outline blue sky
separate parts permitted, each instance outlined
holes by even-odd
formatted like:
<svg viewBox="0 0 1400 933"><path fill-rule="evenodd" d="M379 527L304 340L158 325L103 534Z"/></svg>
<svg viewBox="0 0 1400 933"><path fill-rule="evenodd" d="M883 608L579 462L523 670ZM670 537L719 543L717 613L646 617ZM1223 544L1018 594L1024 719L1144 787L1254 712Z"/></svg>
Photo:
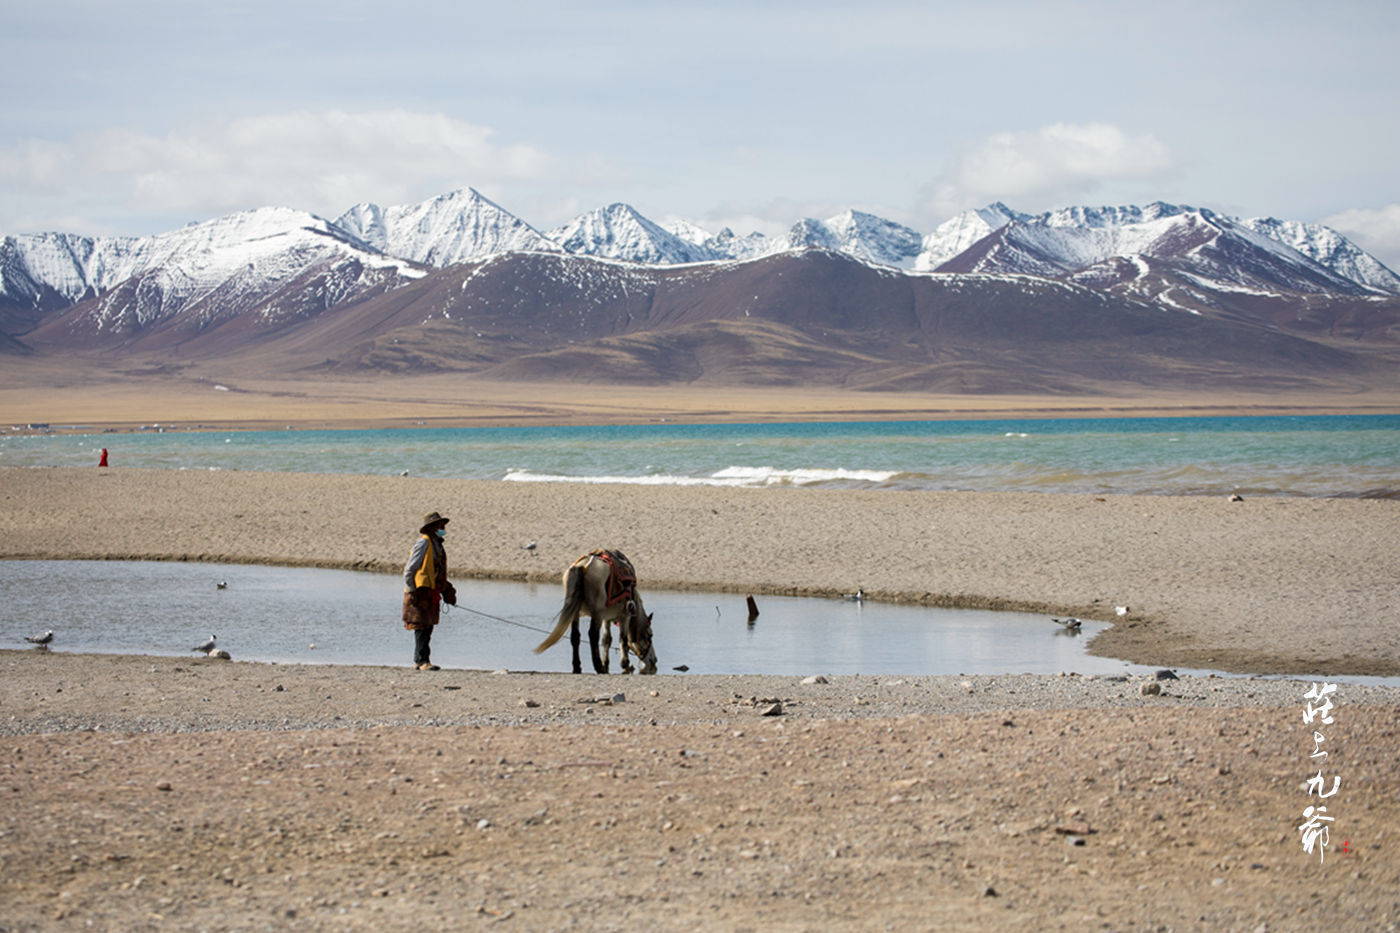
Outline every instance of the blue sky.
<svg viewBox="0 0 1400 933"><path fill-rule="evenodd" d="M780 232L805 215L822 218L855 207L928 231L960 210L1000 200L1019 210L1166 200L1236 214L1330 223L1400 269L1400 5L1389 2L1093 2L633 3L250 0L208 4L163 0L0 2L0 74L7 100L0 112L0 235L44 231L147 234L236 210L276 204L334 217L355 203L408 204L469 184L544 231L592 208L623 200L657 221L683 217L716 230Z"/></svg>

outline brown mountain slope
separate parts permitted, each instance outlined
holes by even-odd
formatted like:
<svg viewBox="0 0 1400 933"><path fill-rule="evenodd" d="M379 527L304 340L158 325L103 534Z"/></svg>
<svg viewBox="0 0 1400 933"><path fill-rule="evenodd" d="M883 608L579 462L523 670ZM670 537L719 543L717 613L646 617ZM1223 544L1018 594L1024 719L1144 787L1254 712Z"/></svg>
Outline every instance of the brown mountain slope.
<svg viewBox="0 0 1400 933"><path fill-rule="evenodd" d="M1046 279L1004 275L910 275L866 265L836 253L809 249L744 263L673 267L647 267L560 255L515 253L441 270L410 284L262 327L235 321L202 331L154 329L128 335L122 354L182 360L234 359L254 370L288 372L329 369L345 372L460 371L501 378L641 383L818 384L880 389L992 392L1076 392L1109 385L1347 389L1394 378L1395 367L1374 356L1242 321L1215 319L1109 292Z"/></svg>

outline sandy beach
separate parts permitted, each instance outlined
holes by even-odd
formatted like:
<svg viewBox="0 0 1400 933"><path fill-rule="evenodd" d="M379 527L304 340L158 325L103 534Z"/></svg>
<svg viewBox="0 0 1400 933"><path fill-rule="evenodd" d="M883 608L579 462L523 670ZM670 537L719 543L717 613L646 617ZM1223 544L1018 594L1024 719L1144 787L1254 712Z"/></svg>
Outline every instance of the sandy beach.
<svg viewBox="0 0 1400 933"><path fill-rule="evenodd" d="M0 785L0 894L8 929L420 929L499 924L526 929L1092 929L1386 930L1400 922L1400 863L1389 855L1400 833L1400 689L1340 684L1332 725L1304 724L1309 684L1325 674L1400 674L1395 582L1400 576L1400 502L1353 500L1251 499L522 485L416 478L96 469L0 470L0 557L153 559L292 564L397 572L418 516L434 509L452 517L452 577L555 580L571 559L597 545L621 546L636 562L643 587L825 595L861 588L877 599L1076 615L1116 623L1091 650L1151 665L1299 675L1292 680L1189 677L1175 682L1072 677L860 678L638 677L292 666L0 650L0 731L7 733ZM1336 820L1324 860L1300 846L1303 808L1323 803ZM1340 789L1324 801L1307 789L1318 769Z"/></svg>
<svg viewBox="0 0 1400 933"><path fill-rule="evenodd" d="M591 386L491 381L456 373L400 374L393 377L324 373L308 378L265 373L256 359L242 364L126 364L112 369L86 360L8 358L0 369L0 427L35 423L128 431L155 424L223 429L350 428L639 423L658 422L743 422L1038 417L1099 417L1167 415L1400 413L1400 391L1379 387L1360 392L1249 392L1210 387L1197 391L1132 389L1119 396L942 394L923 392L861 392L821 386L625 385Z"/></svg>
<svg viewBox="0 0 1400 933"><path fill-rule="evenodd" d="M0 557L181 560L319 566L398 573L418 517L434 509L453 518L451 567L461 577L555 581L572 560L596 547L619 547L632 558L646 587L709 589L741 593L831 596L860 588L875 599L958 607L1022 610L1116 623L1090 650L1139 663L1249 673L1400 675L1400 631L1395 580L1400 579L1400 501L1364 500L1099 496L528 484L393 477L105 469L1 470Z"/></svg>

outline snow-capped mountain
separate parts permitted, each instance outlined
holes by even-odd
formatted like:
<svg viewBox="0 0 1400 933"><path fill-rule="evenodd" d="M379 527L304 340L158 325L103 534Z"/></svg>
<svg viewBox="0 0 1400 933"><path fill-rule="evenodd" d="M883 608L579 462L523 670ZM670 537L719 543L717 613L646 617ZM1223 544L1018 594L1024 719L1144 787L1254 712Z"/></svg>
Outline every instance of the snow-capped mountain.
<svg viewBox="0 0 1400 933"><path fill-rule="evenodd" d="M724 227L715 235L688 220L676 220L665 225L665 229L685 242L703 248L713 260L743 260L755 258L779 251L783 248L782 243L755 231L745 236L737 236L730 227Z"/></svg>
<svg viewBox="0 0 1400 933"><path fill-rule="evenodd" d="M912 268L921 246L921 236L912 229L865 212L851 211L824 220L800 219L784 236L768 238L757 232L741 237L726 227L715 235L688 221L674 221L667 228L653 222L628 205L620 203L586 213L567 224L549 231L548 236L567 252L651 264L673 264L728 260L746 260L794 249L819 248L844 253L867 262L907 269Z"/></svg>
<svg viewBox="0 0 1400 933"><path fill-rule="evenodd" d="M664 229L674 236L686 242L696 246L703 246L713 235L708 231L698 225L686 220L674 220L664 224Z"/></svg>
<svg viewBox="0 0 1400 933"><path fill-rule="evenodd" d="M723 227L718 234L705 239L704 245L719 257L736 260L744 260L757 258L781 251L782 244L756 231L742 236L735 234L731 228Z"/></svg>
<svg viewBox="0 0 1400 933"><path fill-rule="evenodd" d="M514 251L560 251L559 245L516 216L469 187L415 204L383 208L371 203L360 203L343 214L334 222L338 227L369 245L390 255L439 268L490 255Z"/></svg>
<svg viewBox="0 0 1400 933"><path fill-rule="evenodd" d="M1240 221L1246 227L1286 245L1349 280L1366 286L1376 291L1392 294L1400 293L1400 277L1372 256L1332 229L1323 225L1278 220L1271 218L1258 218Z"/></svg>
<svg viewBox="0 0 1400 933"><path fill-rule="evenodd" d="M1158 202L1145 206L1089 208L1074 207L1032 216L997 211L1007 222L941 262L934 261L951 250L943 238L921 257L918 267L947 272L1013 273L1091 282L1102 277L1095 268L1107 263L1120 270L1128 259L1139 274L1147 274L1152 260L1158 268L1246 289L1308 293L1363 294L1400 294L1400 278L1330 228L1265 220L1242 221L1207 210ZM977 223L963 216L962 228L976 231Z"/></svg>
<svg viewBox="0 0 1400 933"><path fill-rule="evenodd" d="M76 234L51 233L8 237L0 242L0 293L18 303L40 308L47 304L51 307L62 307L95 295L132 275L143 264L154 242L135 237L82 237Z"/></svg>
<svg viewBox="0 0 1400 933"><path fill-rule="evenodd" d="M1219 339L1241 339L1238 331L1392 347L1400 330L1400 276L1327 227L1269 219L1239 220L1204 209L1168 204L1066 209L1030 216L998 202L951 219L927 235L871 214L851 211L823 220L803 219L783 236L714 234L682 220L664 228L625 204L610 205L545 234L468 187L416 204L385 208L361 203L334 222L286 207L247 211L151 237L82 237L58 232L0 240L0 352L9 354L103 347L164 354L177 345L188 358L253 351L283 334L282 357L319 353L315 365L438 366L502 364L525 348L568 357L576 340L597 339L587 308L607 309L606 334L632 334L643 357L650 327L692 326L683 367L738 366L733 347L775 339L771 353L788 354L772 325L798 329L815 359L855 359L873 336L850 324L853 315L913 330L869 350L873 366L913 367L887 373L891 386L969 385L952 362L987 350L975 341L1027 340L998 365L1007 371L1032 365L1035 341L1052 340L1038 311L1052 298L1063 303L1060 323L1082 336L1102 326L1105 307L1143 324L1164 313L1210 319ZM678 302L674 318L648 316L646 293ZM1179 355L1202 332L1182 327L1176 343L1150 352ZM947 345L954 296L956 305L968 346ZM641 368L665 374L681 363L663 354ZM899 314L916 294L926 303L917 322ZM1354 363L1320 355L1318 364L1343 370ZM925 348L905 360L905 345Z"/></svg>
<svg viewBox="0 0 1400 933"><path fill-rule="evenodd" d="M697 243L664 228L643 216L627 204L615 203L606 207L583 214L567 224L549 231L548 237L568 253L652 264L677 264L710 261L721 257L703 242ZM689 232L692 237L703 232L692 225Z"/></svg>
<svg viewBox="0 0 1400 933"><path fill-rule="evenodd" d="M998 202L960 214L923 236L913 229L866 212L851 211L823 220L803 218L783 236L737 235L727 228L713 235L697 224L681 220L662 227L627 204L617 203L584 214L544 234L468 187L421 203L387 208L361 203L335 221L347 234L391 255L438 267L511 251L562 252L652 265L747 260L795 249L818 248L844 253L869 263L918 272L1009 272L1083 281L1120 280L1122 259L1171 260L1180 272L1223 278L1234 287L1400 295L1400 277L1336 232L1323 226L1268 219L1238 220L1208 210L1156 202L1145 206L1071 207L1034 216Z"/></svg>
<svg viewBox="0 0 1400 933"><path fill-rule="evenodd" d="M389 287L424 274L409 263L373 251L321 217L284 208L265 208L227 216L147 238L90 238L48 234L31 237L7 237L0 249L5 257L0 292L10 305L42 303L57 294L77 309L48 325L49 334L80 335L98 339L119 337L178 319L198 330L256 309L266 325L339 303L374 288Z"/></svg>
<svg viewBox="0 0 1400 933"><path fill-rule="evenodd" d="M975 243L1013 220L1027 220L1029 216L1012 210L1000 202L996 202L983 208L966 211L944 222L922 239L920 255L915 260L914 267L915 271L933 271L949 260L965 251Z"/></svg>
<svg viewBox="0 0 1400 933"><path fill-rule="evenodd" d="M871 214L852 210L822 221L809 218L801 220L791 228L782 242L782 249L821 248L845 253L863 261L900 268L911 269L920 253L922 239L919 233L907 227Z"/></svg>

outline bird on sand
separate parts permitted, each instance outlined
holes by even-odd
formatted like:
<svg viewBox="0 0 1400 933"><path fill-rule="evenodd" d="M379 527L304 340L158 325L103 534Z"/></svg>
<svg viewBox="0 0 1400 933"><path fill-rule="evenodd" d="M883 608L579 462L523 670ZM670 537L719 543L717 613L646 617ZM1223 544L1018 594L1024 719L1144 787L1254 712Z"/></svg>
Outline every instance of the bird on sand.
<svg viewBox="0 0 1400 933"><path fill-rule="evenodd" d="M26 641L33 644L40 645L47 645L52 641L54 634L53 630L49 630L41 635L26 636Z"/></svg>
<svg viewBox="0 0 1400 933"><path fill-rule="evenodd" d="M191 651L206 654L215 648L217 636L215 634L211 634L208 640L191 648Z"/></svg>
<svg viewBox="0 0 1400 933"><path fill-rule="evenodd" d="M522 549L529 551L532 556L537 556L537 542L533 540L526 544L522 545Z"/></svg>

